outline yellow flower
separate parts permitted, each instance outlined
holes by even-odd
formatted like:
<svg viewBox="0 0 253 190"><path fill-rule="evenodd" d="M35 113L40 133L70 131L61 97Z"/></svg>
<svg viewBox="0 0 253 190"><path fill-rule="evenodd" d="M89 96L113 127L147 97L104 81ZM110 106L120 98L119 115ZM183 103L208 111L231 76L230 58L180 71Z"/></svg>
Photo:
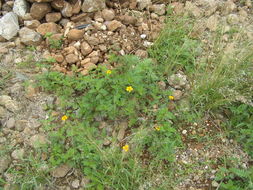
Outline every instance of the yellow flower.
<svg viewBox="0 0 253 190"><path fill-rule="evenodd" d="M107 74L109 75L113 72L111 70L107 70L106 73Z"/></svg>
<svg viewBox="0 0 253 190"><path fill-rule="evenodd" d="M61 121L66 121L68 118L69 117L65 115L64 116L63 115L61 119L63 120Z"/></svg>
<svg viewBox="0 0 253 190"><path fill-rule="evenodd" d="M126 144L126 145L121 148L126 152L130 151L129 150L129 145Z"/></svg>
<svg viewBox="0 0 253 190"><path fill-rule="evenodd" d="M174 100L174 96L168 96L169 100Z"/></svg>
<svg viewBox="0 0 253 190"><path fill-rule="evenodd" d="M161 127L159 126L155 126L155 130L158 131L160 131Z"/></svg>
<svg viewBox="0 0 253 190"><path fill-rule="evenodd" d="M133 91L133 87L131 86L127 86L126 89L127 92L129 92Z"/></svg>

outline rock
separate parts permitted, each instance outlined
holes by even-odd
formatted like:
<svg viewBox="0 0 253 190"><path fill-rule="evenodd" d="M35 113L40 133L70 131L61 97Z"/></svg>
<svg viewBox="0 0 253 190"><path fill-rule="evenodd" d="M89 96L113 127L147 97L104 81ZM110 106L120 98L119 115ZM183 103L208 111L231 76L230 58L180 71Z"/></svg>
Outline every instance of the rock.
<svg viewBox="0 0 253 190"><path fill-rule="evenodd" d="M122 23L116 20L112 20L114 21L111 21L107 24L108 30L113 32L114 31L121 27L122 25Z"/></svg>
<svg viewBox="0 0 253 190"><path fill-rule="evenodd" d="M223 15L227 15L231 13L237 9L237 7L235 3L231 0L229 0L224 3L223 4L221 8L221 12Z"/></svg>
<svg viewBox="0 0 253 190"><path fill-rule="evenodd" d="M6 171L4 170L7 170L11 162L11 160L10 156L4 155L6 156L2 156L0 159L0 174L2 174Z"/></svg>
<svg viewBox="0 0 253 190"><path fill-rule="evenodd" d="M92 52L92 48L91 47L87 42L83 42L81 45L81 53L85 56Z"/></svg>
<svg viewBox="0 0 253 190"><path fill-rule="evenodd" d="M181 89L185 88L188 83L186 75L180 74L182 73L176 73L178 74L174 74L169 77L168 80L169 86L170 84L173 88L177 89Z"/></svg>
<svg viewBox="0 0 253 190"><path fill-rule="evenodd" d="M182 133L184 135L188 134L187 133L187 130L183 130Z"/></svg>
<svg viewBox="0 0 253 190"><path fill-rule="evenodd" d="M149 7L149 5L153 4L152 3L151 0L137 0L137 5L139 10L142 10Z"/></svg>
<svg viewBox="0 0 253 190"><path fill-rule="evenodd" d="M174 100L180 100L183 95L183 92L180 90L175 90L175 92L174 90L172 94L174 98Z"/></svg>
<svg viewBox="0 0 253 190"><path fill-rule="evenodd" d="M166 5L164 4L155 4L149 7L151 8L149 9L150 11L155 13L159 15L164 15L166 12Z"/></svg>
<svg viewBox="0 0 253 190"><path fill-rule="evenodd" d="M215 181L212 181L212 187L218 187L219 185L220 184Z"/></svg>
<svg viewBox="0 0 253 190"><path fill-rule="evenodd" d="M73 5L72 3L72 12L73 14L77 14L81 11L81 7L82 3L81 0L77 0Z"/></svg>
<svg viewBox="0 0 253 190"><path fill-rule="evenodd" d="M79 60L78 56L74 54L68 54L65 58L65 59L67 63L72 64L78 62Z"/></svg>
<svg viewBox="0 0 253 190"><path fill-rule="evenodd" d="M29 6L26 0L16 0L14 1L13 12L15 13L19 16L22 17L27 13Z"/></svg>
<svg viewBox="0 0 253 190"><path fill-rule="evenodd" d="M50 23L46 23L42 24L37 28L37 32L41 34L43 36L48 33L50 33L54 34L58 33L59 30L58 25L52 22Z"/></svg>
<svg viewBox="0 0 253 190"><path fill-rule="evenodd" d="M50 13L46 14L46 21L49 22L59 22L57 21L61 20L61 13L53 12L55 13Z"/></svg>
<svg viewBox="0 0 253 190"><path fill-rule="evenodd" d="M87 13L94 12L104 9L106 7L105 2L105 0L85 0L82 5L82 8L81 8L83 12L89 12Z"/></svg>
<svg viewBox="0 0 253 190"><path fill-rule="evenodd" d="M14 150L11 155L12 158L16 160L24 158L23 157L25 152L24 149L16 149L18 150Z"/></svg>
<svg viewBox="0 0 253 190"><path fill-rule="evenodd" d="M135 53L135 55L141 58L147 58L148 56L148 52L144 50L139 49L139 51L138 49Z"/></svg>
<svg viewBox="0 0 253 190"><path fill-rule="evenodd" d="M72 10L73 11L71 4L65 1L64 4L64 6L62 10L61 9L61 13L63 17L71 17L73 14Z"/></svg>
<svg viewBox="0 0 253 190"><path fill-rule="evenodd" d="M59 10L63 9L65 1L63 0L55 0L51 2L51 6L55 9L61 11Z"/></svg>
<svg viewBox="0 0 253 190"><path fill-rule="evenodd" d="M87 63L83 66L83 70L81 72L82 75L87 75L89 72L90 71L93 69L97 68L97 66L95 64L91 63Z"/></svg>
<svg viewBox="0 0 253 190"><path fill-rule="evenodd" d="M6 123L6 127L10 129L14 128L15 126L15 119L13 118L9 118Z"/></svg>
<svg viewBox="0 0 253 190"><path fill-rule="evenodd" d="M77 179L75 179L71 184L72 187L76 189L77 188L80 186L80 181Z"/></svg>
<svg viewBox="0 0 253 190"><path fill-rule="evenodd" d="M87 187L90 182L90 180L88 178L84 177L83 177L81 181L81 186L85 188L87 188Z"/></svg>
<svg viewBox="0 0 253 190"><path fill-rule="evenodd" d="M30 20L28 21L24 21L24 25L28 28L32 29L36 29L41 23L37 20Z"/></svg>
<svg viewBox="0 0 253 190"><path fill-rule="evenodd" d="M12 12L10 12L6 14L0 19L0 36L1 36L7 40L9 40L14 37L18 33L19 27L18 18L16 14Z"/></svg>
<svg viewBox="0 0 253 190"><path fill-rule="evenodd" d="M71 169L71 168L70 166L66 164L63 164L53 170L51 173L52 176L56 178L65 177L67 174Z"/></svg>
<svg viewBox="0 0 253 190"><path fill-rule="evenodd" d="M117 136L117 140L120 141L122 141L124 138L126 129L128 128L128 123L124 121L125 122L121 122L118 127L119 127L119 131Z"/></svg>
<svg viewBox="0 0 253 190"><path fill-rule="evenodd" d="M218 16L217 15L213 15L209 17L206 22L206 27L211 31L216 31L218 24Z"/></svg>
<svg viewBox="0 0 253 190"><path fill-rule="evenodd" d="M25 128L29 127L29 122L26 120L18 120L17 122L16 120L16 125L15 126L16 130L20 132L24 130Z"/></svg>
<svg viewBox="0 0 253 190"><path fill-rule="evenodd" d="M51 2L55 0L29 0L27 1L34 2L42 3L47 2Z"/></svg>
<svg viewBox="0 0 253 190"><path fill-rule="evenodd" d="M202 13L201 9L196 6L196 5L189 1L186 1L185 6L185 11L191 16L196 17L194 18L199 18L202 14Z"/></svg>
<svg viewBox="0 0 253 190"><path fill-rule="evenodd" d="M0 137L0 144L3 143L4 143L8 140L4 137Z"/></svg>
<svg viewBox="0 0 253 190"><path fill-rule="evenodd" d="M102 12L102 16L105 21L110 21L114 19L115 18L115 14L114 10L106 9L105 8Z"/></svg>
<svg viewBox="0 0 253 190"><path fill-rule="evenodd" d="M120 16L120 20L121 20L123 24L128 25L133 24L131 25L135 25L137 21L137 19L135 17L127 15L122 15L124 16Z"/></svg>
<svg viewBox="0 0 253 190"><path fill-rule="evenodd" d="M34 148L38 148L42 146L47 144L48 142L48 140L47 140L45 135L41 134L37 134L35 135L30 138L30 143L29 141L30 146L32 146Z"/></svg>
<svg viewBox="0 0 253 190"><path fill-rule="evenodd" d="M53 56L55 60L59 63L62 63L64 61L64 57L60 54L57 54Z"/></svg>
<svg viewBox="0 0 253 190"><path fill-rule="evenodd" d="M39 45L41 43L42 39L41 35L33 30L26 27L22 28L19 32L20 39L23 44L33 46Z"/></svg>
<svg viewBox="0 0 253 190"><path fill-rule="evenodd" d="M230 14L229 16L228 14L227 21L229 24L238 24L240 19L239 18L237 14Z"/></svg>
<svg viewBox="0 0 253 190"><path fill-rule="evenodd" d="M17 102L16 101L11 99L11 97L5 95L1 95L3 96L0 96L0 105L4 106L5 108L12 112L15 112L19 110L20 109Z"/></svg>
<svg viewBox="0 0 253 190"><path fill-rule="evenodd" d="M4 108L0 106L0 118L4 118L6 116L7 112Z"/></svg>
<svg viewBox="0 0 253 190"><path fill-rule="evenodd" d="M69 40L73 40L73 41L82 39L84 36L84 30L72 29L68 32L67 36Z"/></svg>
<svg viewBox="0 0 253 190"><path fill-rule="evenodd" d="M51 8L50 4L46 3L33 3L30 10L30 13L32 17L33 18L37 20L39 20L43 18L47 13L51 12Z"/></svg>

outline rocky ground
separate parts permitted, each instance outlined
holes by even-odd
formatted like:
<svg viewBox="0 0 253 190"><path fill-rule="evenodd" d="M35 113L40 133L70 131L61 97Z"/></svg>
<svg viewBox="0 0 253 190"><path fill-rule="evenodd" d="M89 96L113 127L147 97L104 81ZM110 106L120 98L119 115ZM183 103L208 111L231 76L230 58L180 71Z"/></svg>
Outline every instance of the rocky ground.
<svg viewBox="0 0 253 190"><path fill-rule="evenodd" d="M49 60L53 70L56 70L71 75L74 68L86 76L89 71L101 64L112 67L108 61L109 55L113 53L120 55L131 54L144 58L148 56L147 50L158 36L164 24L167 3L162 1L140 0L103 1L99 0L88 1L74 0L69 1L59 0L52 1L48 0L8 0L0 2L0 86L0 169L0 173L5 181L11 184L13 177L7 172L12 168L16 167L25 154L29 154L38 142L47 144L47 138L40 121L47 119L48 115L44 108L55 103L56 98L48 94L44 94L40 89L33 86L34 76L44 71L32 64L43 59ZM220 121L210 121L199 125L194 123L180 129L186 149L177 151L177 162L178 170L184 171L190 167L191 171L178 175L182 182L175 189L181 190L192 189L200 190L217 188L217 184L213 180L218 168L219 160L224 156L238 157L243 167L247 167L249 159L236 142L225 138L221 130L217 136ZM231 29L238 29L243 39L252 39L253 35L252 24L252 5L250 0L242 2L234 0L223 1L215 0L194 0L196 1L176 2L169 3L173 8L174 14L186 14L196 19L191 35L202 40L205 44L206 51L200 59L206 59L214 53L212 48L214 35L222 29L222 41L228 52L240 45L240 41L234 41L240 37L228 34ZM85 178L81 179L78 172L66 166L61 166L52 172L53 178L61 181L63 185L57 189L81 189L85 184ZM202 142L192 140L192 135L199 136L216 137ZM178 91L174 96L179 100L183 94ZM7 184L4 189L12 189ZM5 154L11 150L10 154ZM210 165L211 160L214 164Z"/></svg>

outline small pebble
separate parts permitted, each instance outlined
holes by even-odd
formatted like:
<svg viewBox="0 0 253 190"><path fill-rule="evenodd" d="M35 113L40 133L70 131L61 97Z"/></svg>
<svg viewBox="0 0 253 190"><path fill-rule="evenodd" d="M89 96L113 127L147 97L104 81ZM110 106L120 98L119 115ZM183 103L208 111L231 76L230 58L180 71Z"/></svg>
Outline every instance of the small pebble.
<svg viewBox="0 0 253 190"><path fill-rule="evenodd" d="M186 135L187 134L187 130L184 130L183 129L182 134Z"/></svg>

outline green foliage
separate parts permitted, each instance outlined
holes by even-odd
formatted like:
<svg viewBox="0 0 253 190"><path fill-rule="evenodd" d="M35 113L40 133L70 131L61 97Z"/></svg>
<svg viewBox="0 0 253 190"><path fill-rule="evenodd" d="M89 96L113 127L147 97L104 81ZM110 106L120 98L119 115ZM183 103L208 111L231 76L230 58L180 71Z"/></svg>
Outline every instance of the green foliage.
<svg viewBox="0 0 253 190"><path fill-rule="evenodd" d="M46 33L44 36L44 38L48 40L49 44L49 47L52 49L61 49L62 47L63 41L63 37L60 38L62 39L57 40L53 39L52 36L54 34L50 33Z"/></svg>
<svg viewBox="0 0 253 190"><path fill-rule="evenodd" d="M229 132L229 135L234 138L240 143L241 143L247 153L253 158L253 107L249 105L245 104L235 104L233 105L232 105L228 108L231 112L231 116L230 116L227 124Z"/></svg>
<svg viewBox="0 0 253 190"><path fill-rule="evenodd" d="M81 168L83 172L91 181L90 188L103 189L109 188L118 189L138 189L140 185L157 173L165 173L164 176L169 176L171 167L170 163L174 162L174 148L180 145L180 138L177 134L177 132L172 126L172 120L176 118L168 109L170 91L160 89L157 83L164 79L157 75L158 71L155 64L149 59L142 60L134 56L116 57L112 56L111 61L115 62L119 65L111 70L101 67L92 71L86 76L79 75L69 76L56 72L48 72L39 78L40 84L47 91L56 93L60 100L63 111L70 119L60 124L55 124L57 119L52 118L52 121L46 127L50 135L50 162L52 166L57 166L63 163L68 163L78 168ZM106 133L106 129L99 129L100 121L104 121L108 124L113 125L114 130L118 130L115 122L127 121L131 135L129 136L124 144L129 144L130 149L129 152L124 152L120 146L116 145L117 141L114 137L109 137ZM144 152L149 155L148 161L151 165L145 165L142 156ZM103 146L104 139L111 138L112 144L110 147ZM155 124L161 128L158 132L154 128ZM164 181L164 187L170 186L168 181ZM132 87L132 91L127 91L127 87ZM154 170L154 173L150 174L150 169ZM156 169L163 168L163 172ZM145 125L145 129L141 127Z"/></svg>
<svg viewBox="0 0 253 190"><path fill-rule="evenodd" d="M253 188L253 167L252 167L248 169L228 168L230 169L224 168L220 168L219 172L216 177L216 180L221 182L219 189L222 190L252 190Z"/></svg>
<svg viewBox="0 0 253 190"><path fill-rule="evenodd" d="M166 21L166 25L165 26L159 37L151 48L149 52L150 56L158 61L157 65L161 74L166 75L171 74L180 69L185 71L190 72L194 71L195 62L195 58L198 53L198 46L197 41L192 39L188 36L191 29L191 20L187 18L180 18L176 16L169 16Z"/></svg>

